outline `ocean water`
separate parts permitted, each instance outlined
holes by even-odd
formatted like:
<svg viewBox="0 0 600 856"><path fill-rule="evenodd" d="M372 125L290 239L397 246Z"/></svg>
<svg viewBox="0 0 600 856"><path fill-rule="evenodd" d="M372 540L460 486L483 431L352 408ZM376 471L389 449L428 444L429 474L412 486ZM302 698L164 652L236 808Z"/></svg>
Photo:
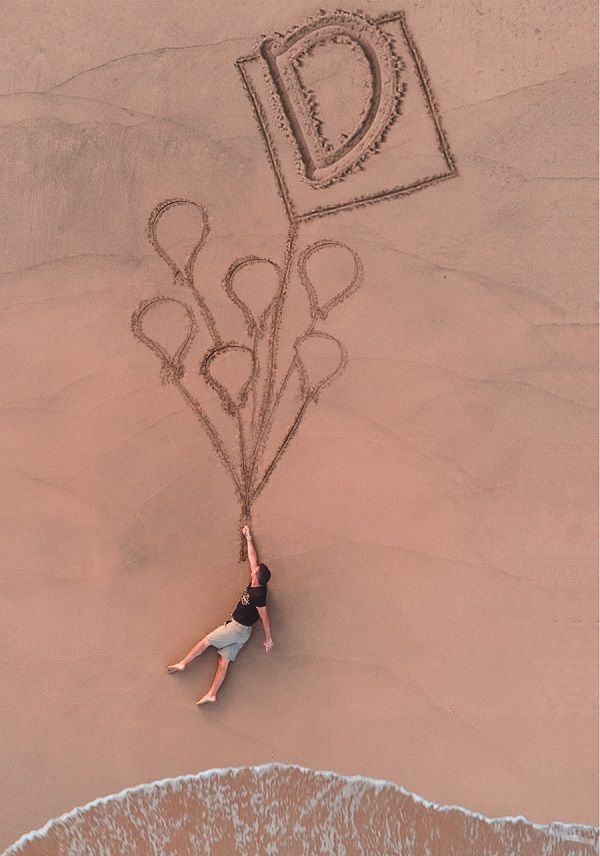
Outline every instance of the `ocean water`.
<svg viewBox="0 0 600 856"><path fill-rule="evenodd" d="M457 806L440 806L424 799L391 782L275 763L259 766L211 770L137 786L94 801L48 822L42 829L24 835L4 852L3 856L129 856L171 856L257 854L272 856L359 856L532 856L597 856L600 830L596 827L556 822L548 825L533 824L523 817L490 818Z"/></svg>

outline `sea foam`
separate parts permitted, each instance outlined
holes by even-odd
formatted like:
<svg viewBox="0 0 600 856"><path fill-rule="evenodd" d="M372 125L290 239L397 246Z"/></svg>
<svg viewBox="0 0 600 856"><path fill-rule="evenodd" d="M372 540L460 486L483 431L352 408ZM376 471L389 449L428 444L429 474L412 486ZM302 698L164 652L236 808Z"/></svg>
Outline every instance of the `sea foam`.
<svg viewBox="0 0 600 856"><path fill-rule="evenodd" d="M440 806L387 781L358 776L345 776L329 771L316 771L299 766L274 763L249 767L214 769L139 785L93 801L46 823L43 828L26 834L5 851L4 856L118 856L122 855L179 856L253 854L273 856L388 856L583 856L597 856L600 831L597 827L557 822L545 825L533 823L522 816L491 818L455 805Z"/></svg>

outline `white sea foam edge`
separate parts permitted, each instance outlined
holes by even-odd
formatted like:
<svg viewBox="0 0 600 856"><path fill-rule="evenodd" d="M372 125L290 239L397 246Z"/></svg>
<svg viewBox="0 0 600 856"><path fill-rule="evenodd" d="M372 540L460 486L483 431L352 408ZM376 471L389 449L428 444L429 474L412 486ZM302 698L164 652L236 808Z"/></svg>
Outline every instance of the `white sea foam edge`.
<svg viewBox="0 0 600 856"><path fill-rule="evenodd" d="M579 832L600 832L600 828L587 824L556 821L546 824L537 823L529 820L523 815L492 817L465 808L459 805L440 805L416 794L391 781L364 776L359 774L350 776L326 770L315 770L301 765L278 762L271 762L266 764L233 767L213 768L195 773L184 774L124 788L117 793L97 798L48 821L44 826L23 835L6 850L0 856L12 856L20 851L25 844L44 837L54 824L65 821L84 813L91 808L122 799L131 794L139 792L150 792L160 786L176 785L183 782L249 770L256 772L278 769L287 770L292 769L307 773L314 777L331 778L347 783L357 782L366 783L378 790L385 788L391 789L411 798L414 802L441 813L453 811L457 811L470 818L476 818L491 825L509 822L523 822L532 828L547 831L557 827L564 829L563 840L586 843L579 838Z"/></svg>

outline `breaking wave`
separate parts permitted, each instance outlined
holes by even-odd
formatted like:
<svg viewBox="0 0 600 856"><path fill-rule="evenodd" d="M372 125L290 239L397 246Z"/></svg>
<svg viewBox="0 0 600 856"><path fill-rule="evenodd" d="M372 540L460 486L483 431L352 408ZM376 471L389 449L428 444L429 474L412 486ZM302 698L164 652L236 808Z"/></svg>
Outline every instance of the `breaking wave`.
<svg viewBox="0 0 600 856"><path fill-rule="evenodd" d="M273 856L359 856L505 856L596 856L600 834L597 827L555 822L547 825L535 824L521 816L493 818L455 806L441 806L424 799L391 782L275 763L257 766L219 769L144 784L101 798L49 821L43 828L25 835L6 850L3 856L118 856L122 854L162 856L225 856L259 854Z"/></svg>

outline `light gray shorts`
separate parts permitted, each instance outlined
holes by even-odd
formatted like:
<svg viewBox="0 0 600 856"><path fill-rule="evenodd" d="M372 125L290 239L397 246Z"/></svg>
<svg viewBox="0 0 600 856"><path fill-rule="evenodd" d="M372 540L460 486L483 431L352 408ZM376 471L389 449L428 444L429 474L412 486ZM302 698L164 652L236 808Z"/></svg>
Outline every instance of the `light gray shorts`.
<svg viewBox="0 0 600 856"><path fill-rule="evenodd" d="M225 623L211 631L206 637L210 644L214 646L222 657L231 662L235 659L241 649L250 637L252 631L252 627L243 625L232 619L228 619Z"/></svg>

